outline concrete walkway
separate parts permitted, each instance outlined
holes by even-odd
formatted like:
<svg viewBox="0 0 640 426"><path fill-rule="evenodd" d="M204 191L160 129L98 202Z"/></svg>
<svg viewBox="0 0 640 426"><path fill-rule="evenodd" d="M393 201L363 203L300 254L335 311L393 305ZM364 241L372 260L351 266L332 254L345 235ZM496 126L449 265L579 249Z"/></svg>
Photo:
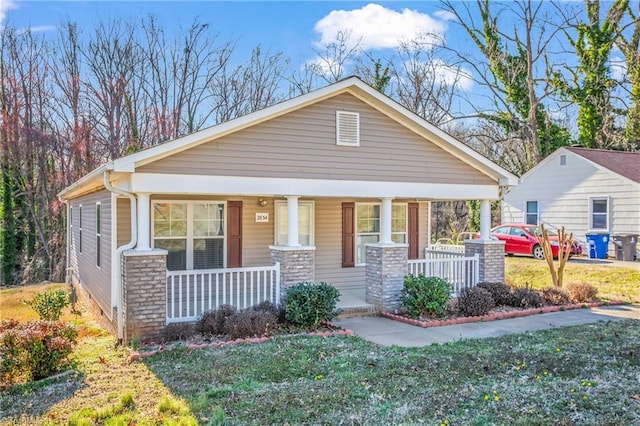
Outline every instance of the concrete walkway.
<svg viewBox="0 0 640 426"><path fill-rule="evenodd" d="M640 320L640 305L622 305L548 313L510 319L427 328L423 328L380 317L370 317L350 318L334 321L336 325L352 330L355 334L370 342L385 346L419 347L437 343L444 343L458 340L494 337L510 334L514 334L566 326L586 324L628 318Z"/></svg>

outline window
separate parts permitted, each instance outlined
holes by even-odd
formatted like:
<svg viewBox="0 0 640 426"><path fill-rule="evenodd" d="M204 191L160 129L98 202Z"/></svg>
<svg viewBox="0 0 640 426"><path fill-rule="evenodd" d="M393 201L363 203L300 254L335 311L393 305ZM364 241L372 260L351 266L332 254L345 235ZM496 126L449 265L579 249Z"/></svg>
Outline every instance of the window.
<svg viewBox="0 0 640 426"><path fill-rule="evenodd" d="M355 239L356 261L356 265L364 265L366 254L366 244L377 243L380 239L380 217L381 205L377 203L358 203L356 206L356 234ZM391 222L392 228L392 241L396 243L407 243L407 204L392 204L392 218Z"/></svg>
<svg viewBox="0 0 640 426"><path fill-rule="evenodd" d="M299 243L304 246L312 246L314 243L314 203L311 201L298 201L298 211ZM275 238L275 245L286 245L288 240L288 214L286 201L275 201L276 215Z"/></svg>
<svg viewBox="0 0 640 426"><path fill-rule="evenodd" d="M344 146L359 146L359 114L354 112L336 111L336 144Z"/></svg>
<svg viewBox="0 0 640 426"><path fill-rule="evenodd" d="M565 166L566 164L566 155L560 155L560 164L561 166Z"/></svg>
<svg viewBox="0 0 640 426"><path fill-rule="evenodd" d="M82 206L80 203L79 208L79 227L78 225L79 232L78 247L79 253L82 253Z"/></svg>
<svg viewBox="0 0 640 426"><path fill-rule="evenodd" d="M527 224L534 225L538 225L538 216L539 218L538 209L538 202L536 201L527 201L526 204L526 218L525 223Z"/></svg>
<svg viewBox="0 0 640 426"><path fill-rule="evenodd" d="M590 230L598 230L607 231L609 227L608 210L608 197L594 198L589 198L590 222Z"/></svg>
<svg viewBox="0 0 640 426"><path fill-rule="evenodd" d="M217 269L223 268L225 263L225 204L221 202L211 202L195 201L191 202L177 201L153 202L153 237L154 247L168 250L167 270Z"/></svg>
<svg viewBox="0 0 640 426"><path fill-rule="evenodd" d="M96 204L96 266L99 267L101 266L101 205L99 201Z"/></svg>

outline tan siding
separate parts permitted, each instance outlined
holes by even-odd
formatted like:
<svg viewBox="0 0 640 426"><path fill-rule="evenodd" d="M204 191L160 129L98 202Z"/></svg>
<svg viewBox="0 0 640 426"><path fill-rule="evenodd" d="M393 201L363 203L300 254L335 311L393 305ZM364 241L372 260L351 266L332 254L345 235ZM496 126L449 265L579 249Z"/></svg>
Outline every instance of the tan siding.
<svg viewBox="0 0 640 426"><path fill-rule="evenodd" d="M131 201L127 198L118 198L116 203L117 207L116 215L117 217L117 245L118 247L128 243L131 239Z"/></svg>
<svg viewBox="0 0 640 426"><path fill-rule="evenodd" d="M76 278L80 281L84 288L88 291L105 313L111 313L111 193L103 190L74 199L69 202L73 209L73 233L70 248L70 265ZM96 262L97 258L96 251L96 204L99 200L101 204L101 266L97 267ZM82 253L79 252L79 244L80 204L82 204Z"/></svg>
<svg viewBox="0 0 640 426"><path fill-rule="evenodd" d="M139 168L140 172L237 176L379 181L466 184L496 184L491 179L349 94L343 94L213 141ZM335 110L360 112L360 147L336 146Z"/></svg>

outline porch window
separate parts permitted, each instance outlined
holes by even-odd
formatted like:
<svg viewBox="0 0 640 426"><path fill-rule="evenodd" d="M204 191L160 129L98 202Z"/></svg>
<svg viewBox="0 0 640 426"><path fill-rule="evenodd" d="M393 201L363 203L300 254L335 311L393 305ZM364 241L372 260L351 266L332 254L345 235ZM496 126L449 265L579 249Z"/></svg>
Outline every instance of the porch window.
<svg viewBox="0 0 640 426"><path fill-rule="evenodd" d="M608 197L594 197L589 199L590 223L590 229L592 230L607 231L609 227L609 216L608 207L609 201Z"/></svg>
<svg viewBox="0 0 640 426"><path fill-rule="evenodd" d="M526 224L534 225L538 225L539 210L538 209L538 201L526 201Z"/></svg>
<svg viewBox="0 0 640 426"><path fill-rule="evenodd" d="M356 261L356 265L364 265L366 254L366 244L378 243L380 239L380 217L381 205L378 203L358 203L356 206L356 234L355 239ZM407 243L407 204L392 204L392 241L396 243Z"/></svg>
<svg viewBox="0 0 640 426"><path fill-rule="evenodd" d="M312 246L314 243L314 205L313 201L298 201L298 215L299 243L303 246ZM286 245L288 241L288 214L286 201L275 201L276 214L275 229L275 245Z"/></svg>
<svg viewBox="0 0 640 426"><path fill-rule="evenodd" d="M217 269L223 268L225 263L225 220L224 216L225 208L224 202L211 202L195 201L191 202L177 201L153 202L153 237L154 247L168 250L167 265L168 270Z"/></svg>

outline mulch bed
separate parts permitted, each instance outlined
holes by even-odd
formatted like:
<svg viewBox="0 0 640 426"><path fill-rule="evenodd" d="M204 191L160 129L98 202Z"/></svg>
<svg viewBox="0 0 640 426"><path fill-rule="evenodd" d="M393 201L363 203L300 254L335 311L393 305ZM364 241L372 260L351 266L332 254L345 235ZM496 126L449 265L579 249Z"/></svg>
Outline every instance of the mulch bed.
<svg viewBox="0 0 640 426"><path fill-rule="evenodd" d="M379 314L386 318L425 328L487 321L500 320L504 319L522 317L539 314L578 309L589 308L604 306L621 305L625 303L621 301L609 301L607 302L596 302L561 305L545 306L540 308L524 309L513 309L505 310L501 307L486 315L470 317L456 317L444 319L436 319L430 320L414 319L401 315L385 312Z"/></svg>

